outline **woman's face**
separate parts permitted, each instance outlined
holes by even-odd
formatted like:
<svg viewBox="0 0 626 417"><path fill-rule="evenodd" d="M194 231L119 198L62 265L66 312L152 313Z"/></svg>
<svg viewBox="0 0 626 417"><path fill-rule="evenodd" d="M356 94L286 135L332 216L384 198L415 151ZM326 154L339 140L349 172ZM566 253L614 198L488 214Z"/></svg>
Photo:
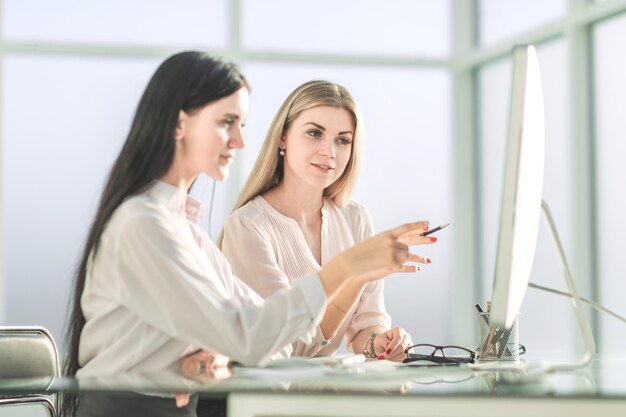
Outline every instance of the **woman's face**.
<svg viewBox="0 0 626 417"><path fill-rule="evenodd" d="M217 180L223 180L228 177L230 165L235 155L235 150L244 147L243 127L248 112L249 94L247 88L242 88L231 95L218 100L190 113L180 112L178 124L175 135L177 143L175 157L175 162L181 175L187 178L194 178L201 172Z"/></svg>
<svg viewBox="0 0 626 417"><path fill-rule="evenodd" d="M303 111L291 124L281 141L281 148L285 148L284 180L308 186L322 190L334 183L343 173L350 159L355 128L352 116L346 109L330 106L317 106Z"/></svg>

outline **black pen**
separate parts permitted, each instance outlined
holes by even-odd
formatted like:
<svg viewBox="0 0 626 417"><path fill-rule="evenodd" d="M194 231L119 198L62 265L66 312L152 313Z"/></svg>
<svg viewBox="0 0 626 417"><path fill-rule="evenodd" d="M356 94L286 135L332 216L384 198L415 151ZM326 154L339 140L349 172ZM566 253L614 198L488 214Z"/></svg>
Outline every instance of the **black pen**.
<svg viewBox="0 0 626 417"><path fill-rule="evenodd" d="M478 312L481 313L485 313L480 304L476 304L475 306ZM482 314L482 317L486 324L489 325L489 320L486 314Z"/></svg>
<svg viewBox="0 0 626 417"><path fill-rule="evenodd" d="M438 231L447 227L448 225L449 227L449 223L447 223L436 227L423 233L422 232L422 236L427 236Z"/></svg>

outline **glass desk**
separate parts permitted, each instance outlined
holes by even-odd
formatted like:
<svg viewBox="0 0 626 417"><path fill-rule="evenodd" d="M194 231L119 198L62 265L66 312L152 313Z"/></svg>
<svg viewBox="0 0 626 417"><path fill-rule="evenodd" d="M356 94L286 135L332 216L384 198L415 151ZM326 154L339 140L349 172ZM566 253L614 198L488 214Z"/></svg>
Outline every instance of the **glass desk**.
<svg viewBox="0 0 626 417"><path fill-rule="evenodd" d="M165 396L180 392L198 392L201 397L228 398L228 416L325 416L493 416L497 415L518 416L626 416L626 359L596 359L591 366L574 372L506 371L491 372L474 370L464 367L394 367L386 361L375 361L338 368L317 366L276 369L234 368L232 375L225 368L214 375L188 379L173 371L148 374L129 374L103 378L62 378L52 381L46 389L50 392L105 392L123 396L136 392ZM39 392L25 381L0 380L2 394Z"/></svg>

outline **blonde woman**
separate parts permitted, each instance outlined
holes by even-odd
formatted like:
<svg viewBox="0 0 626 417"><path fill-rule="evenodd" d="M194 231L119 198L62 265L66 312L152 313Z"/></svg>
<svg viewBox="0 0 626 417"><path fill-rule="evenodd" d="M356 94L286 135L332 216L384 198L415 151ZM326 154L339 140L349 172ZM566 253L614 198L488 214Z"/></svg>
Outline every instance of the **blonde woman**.
<svg viewBox="0 0 626 417"><path fill-rule="evenodd" d="M272 123L253 171L225 225L220 246L235 274L265 299L280 290L293 286L300 276L316 272L341 252L372 237L374 233L370 216L363 206L349 200L357 180L361 158L362 128L358 107L351 95L344 87L327 81L311 81L300 86L286 99ZM352 351L374 358L398 361L404 358L404 349L412 344L410 335L403 328L392 328L384 303L382 278L385 274L380 272L366 283L356 283L344 286L341 291L331 297L323 318L312 341L299 340L294 345L294 355L303 356L329 355L337 351L343 336ZM409 245L434 243L436 239L416 234L402 241ZM417 255L416 262L429 263L430 259Z"/></svg>

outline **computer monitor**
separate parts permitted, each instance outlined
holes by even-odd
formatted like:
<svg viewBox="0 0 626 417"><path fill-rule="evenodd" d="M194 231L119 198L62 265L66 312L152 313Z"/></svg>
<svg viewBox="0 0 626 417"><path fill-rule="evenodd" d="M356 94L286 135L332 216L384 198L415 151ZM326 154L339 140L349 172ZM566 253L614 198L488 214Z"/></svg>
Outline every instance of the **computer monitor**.
<svg viewBox="0 0 626 417"><path fill-rule="evenodd" d="M536 49L531 45L522 45L513 47L513 70L508 125L508 131L504 171L496 261L491 303L490 326L511 328L521 307L529 281L534 260L541 210L544 163L545 136L544 129L544 109L541 76Z"/></svg>
<svg viewBox="0 0 626 417"><path fill-rule="evenodd" d="M489 320L490 334L500 328L511 329L520 310L527 289L533 265L541 214L543 213L556 253L558 257L585 348L580 358L536 363L544 370L572 370L588 365L595 356L595 344L590 326L581 306L581 300L576 291L573 278L551 214L546 202L542 201L545 143L543 92L538 59L534 45L524 45L513 47L513 70L503 184L495 269ZM510 369L509 364L500 362L493 365L488 363L476 364L478 369ZM523 369L522 365L514 362L512 367Z"/></svg>

